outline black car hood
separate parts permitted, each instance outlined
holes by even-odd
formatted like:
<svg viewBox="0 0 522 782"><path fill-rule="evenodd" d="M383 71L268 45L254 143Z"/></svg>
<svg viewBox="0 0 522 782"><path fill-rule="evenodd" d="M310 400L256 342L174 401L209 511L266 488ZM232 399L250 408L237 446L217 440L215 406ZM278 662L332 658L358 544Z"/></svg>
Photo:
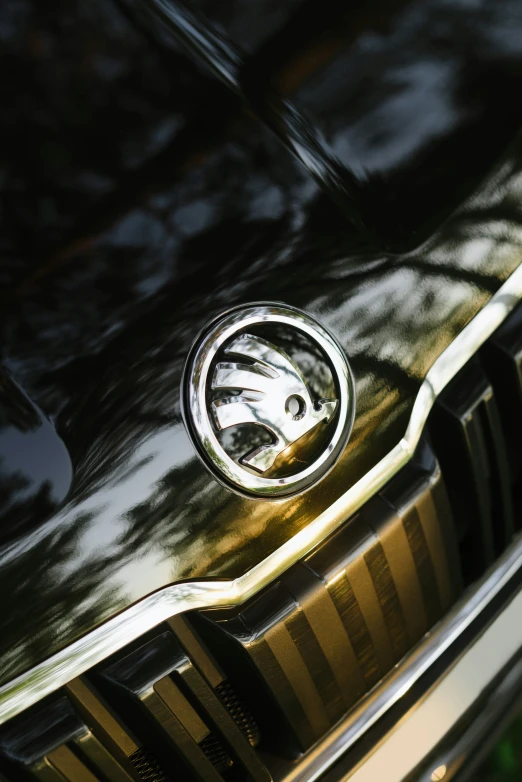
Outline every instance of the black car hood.
<svg viewBox="0 0 522 782"><path fill-rule="evenodd" d="M129 61L136 51L153 73L163 73L161 56L150 66L144 56L151 44L98 10L113 48L113 62L98 64L99 82L108 85L118 64L127 68L128 81L101 94L111 121L107 140L81 135L90 120L78 118L75 141L86 148L56 174L36 160L22 178L20 165L10 164L25 188L25 205L5 236L20 260L7 268L3 348L7 382L18 383L53 436L26 444L43 471L15 524L9 521L21 497L7 486L3 500L6 521L0 532L0 591L8 600L0 627L1 677L7 680L152 591L182 579L234 578L252 568L318 515L388 453L403 437L419 387L434 361L520 264L522 144L516 141L472 196L415 250L399 251L392 232L369 241L350 226L320 189L263 128L239 113L233 99L190 69L148 93ZM200 329L213 317L232 306L261 300L284 302L307 311L332 331L347 352L356 381L357 411L352 437L338 465L320 484L301 496L276 502L240 498L219 484L204 468L188 438L180 412L180 381L187 354ZM45 480L54 487L52 512L42 510L40 492ZM137 103L132 133L124 131L131 98ZM65 85L65 97L54 94L55 108L75 104ZM202 108L221 110L201 127ZM403 171L403 179L414 183L417 163ZM109 106L111 94L125 104L120 114ZM157 145L147 157L146 131L151 124L150 145ZM45 203L49 212L43 219L34 205ZM116 165L106 147L122 152ZM175 111L167 111L172 90L176 95ZM35 57L13 46L19 58ZM448 183L439 181L438 198ZM60 128L69 121L54 117ZM2 464L11 475L8 457Z"/></svg>

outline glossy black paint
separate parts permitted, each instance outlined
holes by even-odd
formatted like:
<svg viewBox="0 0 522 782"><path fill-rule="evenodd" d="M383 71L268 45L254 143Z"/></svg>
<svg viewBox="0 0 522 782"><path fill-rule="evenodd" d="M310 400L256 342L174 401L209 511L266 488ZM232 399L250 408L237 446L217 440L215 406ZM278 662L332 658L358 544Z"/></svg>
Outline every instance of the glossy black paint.
<svg viewBox="0 0 522 782"><path fill-rule="evenodd" d="M11 599L0 626L0 677L5 681L155 589L183 578L235 577L265 557L337 498L395 445L404 432L415 395L432 362L518 265L522 238L520 192L522 144L516 140L479 194L439 228L441 222L501 156L520 119L521 13L518 2L474 3L458 0L361 4L342 17L330 3L244 4L194 3L223 24L247 55L241 84L258 116L266 120L263 80L306 116L357 185L355 199L365 230L331 202L330 190L282 146L279 139L245 109L241 97L192 64L171 34L124 3L56 3L50 8L19 0L1 9L2 71L13 75L1 85L6 119L2 132L4 198L2 363L52 422L74 465L74 485L58 512L46 520L35 504L26 530L0 545L0 591ZM356 379L358 402L354 434L340 463L321 485L300 498L274 504L237 498L212 479L196 457L180 417L179 385L183 364L193 339L208 320L230 306L262 299L279 300L311 312L335 334L347 350ZM436 228L436 233L417 249L398 254Z"/></svg>
<svg viewBox="0 0 522 782"><path fill-rule="evenodd" d="M0 545L7 545L20 538L35 533L38 527L57 511L64 501L71 486L73 474L71 461L63 443L56 433L52 424L27 397L8 375L4 374L0 377Z"/></svg>
<svg viewBox="0 0 522 782"><path fill-rule="evenodd" d="M28 714L20 715L0 731L0 745L2 753L9 761L21 764L27 768L37 765L43 756L64 743L71 740L85 732L85 727L82 723L66 698L62 696L48 699L43 703L38 705Z"/></svg>

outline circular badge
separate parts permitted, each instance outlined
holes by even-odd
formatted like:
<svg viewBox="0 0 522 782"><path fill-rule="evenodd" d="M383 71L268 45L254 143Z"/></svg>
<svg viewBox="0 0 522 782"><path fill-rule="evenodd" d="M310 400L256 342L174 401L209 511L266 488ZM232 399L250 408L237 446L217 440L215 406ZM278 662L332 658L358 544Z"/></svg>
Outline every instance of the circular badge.
<svg viewBox="0 0 522 782"><path fill-rule="evenodd" d="M231 489L244 495L271 498L286 497L303 491L324 477L343 451L353 424L355 405L354 382L344 351L334 337L319 323L306 313L286 305L261 303L229 310L206 328L189 355L183 376L182 399L183 416L191 439L199 455L215 477Z"/></svg>

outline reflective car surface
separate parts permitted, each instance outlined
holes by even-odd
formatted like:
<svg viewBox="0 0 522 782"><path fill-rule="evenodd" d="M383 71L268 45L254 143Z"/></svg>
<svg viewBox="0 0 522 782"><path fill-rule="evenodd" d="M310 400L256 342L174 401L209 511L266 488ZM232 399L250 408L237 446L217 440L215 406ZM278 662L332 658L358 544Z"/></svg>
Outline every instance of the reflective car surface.
<svg viewBox="0 0 522 782"><path fill-rule="evenodd" d="M0 776L59 779L146 779L145 748L166 778L179 767L187 779L342 779L371 770L364 758L437 691L509 605L516 626L521 495L522 376L521 255L522 231L522 10L517 0L375 0L348 5L314 0L235 2L144 0L50 4L13 0L0 9L2 80L2 367L0 377L0 594L5 595L0 640ZM202 390L215 457L187 420L185 374L199 369L190 358L217 318L260 302L303 312L337 344L353 381L353 406L341 415L341 382L318 349L269 326L253 336L276 351L225 342ZM449 753L477 732L474 712L452 713L443 731L403 773L435 779L456 775ZM522 639L499 635L488 673L470 703L519 681L512 659ZM329 445L329 418L340 431L322 469L275 499L245 485L283 482L319 462ZM290 384L281 391L280 418L260 379L283 374L282 354ZM150 723L166 703L182 733L165 740ZM247 384L249 421L231 416L244 389L229 363ZM104 708L130 739L116 751ZM498 778L489 760L478 779ZM221 719L226 738L215 737Z"/></svg>

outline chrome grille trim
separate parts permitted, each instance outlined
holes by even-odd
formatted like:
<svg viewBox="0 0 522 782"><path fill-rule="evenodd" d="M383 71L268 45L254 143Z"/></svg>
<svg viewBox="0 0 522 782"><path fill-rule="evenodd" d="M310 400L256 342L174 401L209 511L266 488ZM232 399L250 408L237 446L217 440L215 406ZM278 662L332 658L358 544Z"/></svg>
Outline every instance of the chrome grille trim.
<svg viewBox="0 0 522 782"><path fill-rule="evenodd" d="M232 581L197 581L171 585L145 598L44 661L0 688L0 724L6 721L84 672L171 616L189 610L242 604L310 551L343 523L394 476L410 459L418 444L429 413L438 395L448 383L500 325L522 298L522 266L519 266L492 297L488 303L468 324L433 364L422 384L415 402L405 436L377 465L304 529L244 575ZM492 575L486 578L456 615L454 610L442 625L445 635L437 640L435 649L429 644L425 657L428 662L420 669L410 662L400 668L405 680L395 690L386 693L375 717L365 711L364 724L359 724L359 731L350 741L355 741L418 677L431 663L469 624L473 617L483 609L522 564L522 540L517 540L498 561Z"/></svg>
<svg viewBox="0 0 522 782"><path fill-rule="evenodd" d="M343 777L343 782L349 779L355 782L372 782L376 779L385 779L389 782L401 782L419 766L474 704L487 687L509 664L519 651L522 644L522 592L518 591L516 595L481 636L472 643L452 668L444 674L425 698L421 699L384 739L373 754L361 761L356 768ZM306 780L317 779L315 775Z"/></svg>
<svg viewBox="0 0 522 782"><path fill-rule="evenodd" d="M337 760L372 726L395 704L404 696L419 679L480 615L522 567L522 535L519 535L472 589L468 589L446 616L409 654L393 671L389 674L326 736L301 761L294 773L290 772L285 778L285 782L312 782L319 777ZM491 681L498 672L499 667L491 666ZM484 684L482 680L477 686L476 697L480 695ZM509 609L512 604L498 615L500 619ZM514 604L518 610L521 600Z"/></svg>

